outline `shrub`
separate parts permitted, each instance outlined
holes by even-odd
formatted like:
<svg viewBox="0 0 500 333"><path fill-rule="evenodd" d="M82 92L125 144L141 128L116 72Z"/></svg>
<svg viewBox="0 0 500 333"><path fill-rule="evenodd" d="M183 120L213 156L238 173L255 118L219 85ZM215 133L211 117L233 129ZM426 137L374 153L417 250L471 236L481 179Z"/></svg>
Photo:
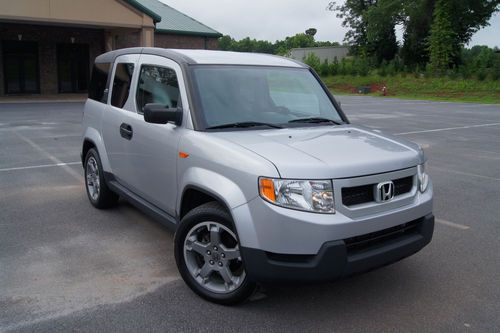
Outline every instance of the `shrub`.
<svg viewBox="0 0 500 333"><path fill-rule="evenodd" d="M484 81L487 77L488 73L487 72L484 68L480 68L477 72L477 79L480 81Z"/></svg>
<svg viewBox="0 0 500 333"><path fill-rule="evenodd" d="M357 71L359 75L364 77L368 75L370 71L370 67L368 62L366 58L361 58L357 64Z"/></svg>
<svg viewBox="0 0 500 333"><path fill-rule="evenodd" d="M329 71L330 75L338 75L340 70L340 66L337 57L335 57L333 61L329 66Z"/></svg>
<svg viewBox="0 0 500 333"><path fill-rule="evenodd" d="M340 75L349 75L350 73L350 67L346 59L344 58L343 58L340 63L339 72Z"/></svg>
<svg viewBox="0 0 500 333"><path fill-rule="evenodd" d="M382 77L386 77L388 73L387 68L387 63L384 59L380 65L379 69L378 70L378 75Z"/></svg>
<svg viewBox="0 0 500 333"><path fill-rule="evenodd" d="M313 53L309 53L303 60L305 64L306 64L313 68L316 72L320 73L321 69L321 62L319 57Z"/></svg>
<svg viewBox="0 0 500 333"><path fill-rule="evenodd" d="M323 63L321 64L320 69L320 75L324 76L328 76L330 73L330 69L328 61L328 59L325 59Z"/></svg>
<svg viewBox="0 0 500 333"><path fill-rule="evenodd" d="M464 65L465 66L460 66L458 70L461 76L464 80L470 79L472 75L471 71L469 67Z"/></svg>
<svg viewBox="0 0 500 333"><path fill-rule="evenodd" d="M450 69L446 71L446 75L449 79L454 80L456 80L458 78L459 74L456 69Z"/></svg>
<svg viewBox="0 0 500 333"><path fill-rule="evenodd" d="M396 65L394 60L391 60L388 64L386 68L386 72L388 76L394 76L397 72Z"/></svg>
<svg viewBox="0 0 500 333"><path fill-rule="evenodd" d="M500 80L500 59L497 59L492 70L492 79L496 81L496 80Z"/></svg>

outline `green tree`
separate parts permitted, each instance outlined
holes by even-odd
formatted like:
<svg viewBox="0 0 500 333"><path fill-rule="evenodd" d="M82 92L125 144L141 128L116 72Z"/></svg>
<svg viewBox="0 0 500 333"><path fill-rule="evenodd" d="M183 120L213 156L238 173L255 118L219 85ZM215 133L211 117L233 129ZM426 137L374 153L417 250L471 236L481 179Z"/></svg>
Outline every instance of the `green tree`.
<svg viewBox="0 0 500 333"><path fill-rule="evenodd" d="M430 34L428 41L428 47L430 54L430 69L435 74L444 74L450 67L453 62L455 54L455 43L457 39L456 33L454 32L452 22L451 5L449 0L437 0L434 12L433 22L431 27Z"/></svg>
<svg viewBox="0 0 500 333"><path fill-rule="evenodd" d="M240 40L236 40L227 35L224 36L219 39L219 46L221 50L243 52L253 52L274 54L287 55L292 48L314 47L325 46L339 46L339 42L323 41L316 41L313 35L305 33L300 33L293 36L286 37L284 40L279 40L274 43L264 40L258 40L247 37Z"/></svg>
<svg viewBox="0 0 500 333"><path fill-rule="evenodd" d="M395 28L396 24L401 20L399 14L401 11L401 0L379 0L367 9L364 14L364 19L366 22L366 34L368 55L376 57L377 63L379 63L383 60L389 61L395 58L398 51L398 45L396 37Z"/></svg>
<svg viewBox="0 0 500 333"><path fill-rule="evenodd" d="M328 8L337 12L337 16L343 20L342 25L348 28L344 41L350 45L352 54L361 56L376 57L378 64L383 60L392 60L398 51L398 46L396 38L395 26L401 19L399 15L401 4L401 0L347 0L341 5L337 6L333 5Z"/></svg>
<svg viewBox="0 0 500 333"><path fill-rule="evenodd" d="M435 3L435 0L417 0L406 2L403 7L403 18L402 23L404 27L403 40L403 44L401 50L401 56L404 64L410 68L414 68L425 65L429 60L429 54L427 44L427 39L429 35L431 26Z"/></svg>
<svg viewBox="0 0 500 333"><path fill-rule="evenodd" d="M234 39L233 39L228 35L224 35L223 37L219 38L219 47L220 49L225 51L230 50L232 50L234 46Z"/></svg>
<svg viewBox="0 0 500 333"><path fill-rule="evenodd" d="M376 0L346 0L342 5L338 5L334 2L330 3L327 9L336 12L338 18L342 19L342 26L348 28L348 30L345 35L344 41L349 45L351 54L356 55L367 55L368 42L366 29L367 23L364 16L367 9L371 6L376 3Z"/></svg>
<svg viewBox="0 0 500 333"><path fill-rule="evenodd" d="M308 35L315 36L317 32L317 29L313 28L310 28L308 29L304 32Z"/></svg>
<svg viewBox="0 0 500 333"><path fill-rule="evenodd" d="M438 34L443 38L443 33L437 30L445 24L447 29L454 32L450 62L456 66L460 64L460 49L469 42L473 34L481 28L487 25L493 13L499 10L500 0L448 0L444 1L430 0L345 0L342 5L337 5L333 2L326 8L337 12L337 16L343 20L341 24L349 29L344 40L351 46L351 53L357 55L374 56L378 59L392 60L397 46L394 31L395 25L402 24L404 28L404 43L401 53L406 66L414 67L418 65L422 66L429 61L429 43L431 32L436 39ZM446 23L443 20L443 14L439 15L441 22L434 24L433 20L437 17L434 13L438 7L438 1L440 7L447 7Z"/></svg>
<svg viewBox="0 0 500 333"><path fill-rule="evenodd" d="M314 36L308 35L304 33L300 33L293 36L286 37L285 39L280 41L276 41L275 46L276 54L283 55L288 54L291 49L294 48L313 47L317 45L315 41Z"/></svg>

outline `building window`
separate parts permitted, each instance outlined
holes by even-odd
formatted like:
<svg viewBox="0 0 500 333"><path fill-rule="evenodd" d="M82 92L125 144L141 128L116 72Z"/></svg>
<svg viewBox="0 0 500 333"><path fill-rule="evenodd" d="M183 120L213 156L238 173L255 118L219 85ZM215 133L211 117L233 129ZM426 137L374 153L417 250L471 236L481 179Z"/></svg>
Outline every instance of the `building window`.
<svg viewBox="0 0 500 333"><path fill-rule="evenodd" d="M170 68L149 65L145 65L141 67L136 99L138 111L142 113L145 105L151 103L157 103L163 105L168 108L176 108L178 105L180 97L179 87L177 77L175 71Z"/></svg>
<svg viewBox="0 0 500 333"><path fill-rule="evenodd" d="M99 102L106 103L108 95L106 91L107 89L107 85L108 77L111 65L110 63L96 63L93 68L90 86L89 89L89 98L95 100Z"/></svg>
<svg viewBox="0 0 500 333"><path fill-rule="evenodd" d="M14 41L3 41L2 45L4 70L5 90L5 94L22 94L39 93L40 91L39 80L39 66L38 45L36 42Z"/></svg>
<svg viewBox="0 0 500 333"><path fill-rule="evenodd" d="M112 92L111 103L114 107L123 108L128 98L131 84L132 77L134 69L134 64L130 63L118 63L116 66Z"/></svg>

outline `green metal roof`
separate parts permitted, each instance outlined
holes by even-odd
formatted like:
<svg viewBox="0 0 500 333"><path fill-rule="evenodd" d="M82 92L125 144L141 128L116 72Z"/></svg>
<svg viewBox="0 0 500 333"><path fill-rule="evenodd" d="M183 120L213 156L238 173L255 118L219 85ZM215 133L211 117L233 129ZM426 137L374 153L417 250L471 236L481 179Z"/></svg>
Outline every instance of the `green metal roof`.
<svg viewBox="0 0 500 333"><path fill-rule="evenodd" d="M142 4L135 0L123 0L138 10L144 13L152 18L155 23L161 21L161 16L160 16L154 12L147 8L142 5Z"/></svg>
<svg viewBox="0 0 500 333"><path fill-rule="evenodd" d="M156 22L156 33L167 33L198 36L215 37L221 37L222 34L194 19L182 13L158 0L127 0L128 3L135 2L162 19ZM150 15L147 11L142 10L145 14Z"/></svg>

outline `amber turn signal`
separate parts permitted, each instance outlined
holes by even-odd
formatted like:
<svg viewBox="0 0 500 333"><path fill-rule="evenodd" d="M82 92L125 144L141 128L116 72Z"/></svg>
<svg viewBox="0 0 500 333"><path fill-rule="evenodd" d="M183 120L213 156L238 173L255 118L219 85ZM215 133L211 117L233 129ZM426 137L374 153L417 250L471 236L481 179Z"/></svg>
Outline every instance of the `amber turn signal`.
<svg viewBox="0 0 500 333"><path fill-rule="evenodd" d="M261 196L272 202L276 202L276 198L274 184L273 180L265 178L260 178L259 181L259 188Z"/></svg>

